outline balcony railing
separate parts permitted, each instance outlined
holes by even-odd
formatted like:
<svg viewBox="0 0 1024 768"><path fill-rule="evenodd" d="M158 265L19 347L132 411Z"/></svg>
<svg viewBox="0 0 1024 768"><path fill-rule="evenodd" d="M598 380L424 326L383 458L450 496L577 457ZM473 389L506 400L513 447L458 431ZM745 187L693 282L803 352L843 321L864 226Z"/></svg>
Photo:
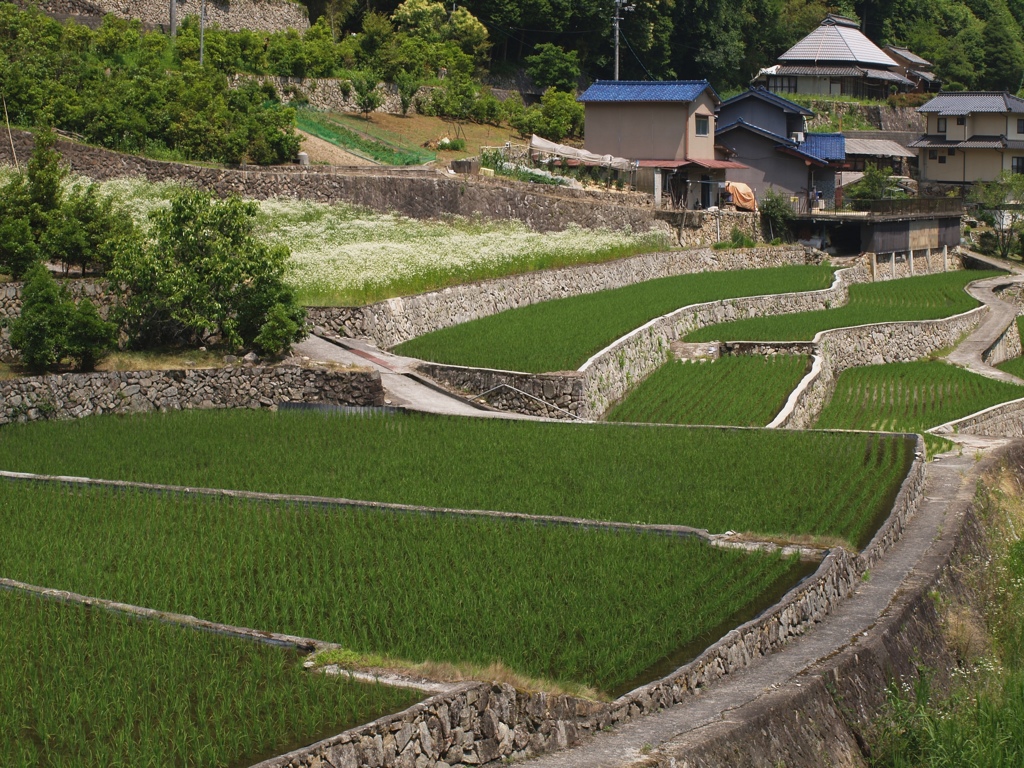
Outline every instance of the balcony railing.
<svg viewBox="0 0 1024 768"><path fill-rule="evenodd" d="M790 198L791 207L796 215L826 215L855 218L872 216L939 215L960 216L964 211L964 201L959 198L915 198L847 201L838 208L832 200L809 201L806 197Z"/></svg>

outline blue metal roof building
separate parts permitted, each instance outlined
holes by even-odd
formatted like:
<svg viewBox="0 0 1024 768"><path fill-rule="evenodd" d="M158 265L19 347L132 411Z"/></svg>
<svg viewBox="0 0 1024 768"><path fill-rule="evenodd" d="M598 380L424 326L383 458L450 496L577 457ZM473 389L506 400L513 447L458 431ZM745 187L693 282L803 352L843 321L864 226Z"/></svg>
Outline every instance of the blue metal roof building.
<svg viewBox="0 0 1024 768"><path fill-rule="evenodd" d="M583 103L595 103L680 102L684 103L696 101L704 92L709 92L715 103L720 103L721 99L707 80L679 81L617 81L597 80L576 100Z"/></svg>

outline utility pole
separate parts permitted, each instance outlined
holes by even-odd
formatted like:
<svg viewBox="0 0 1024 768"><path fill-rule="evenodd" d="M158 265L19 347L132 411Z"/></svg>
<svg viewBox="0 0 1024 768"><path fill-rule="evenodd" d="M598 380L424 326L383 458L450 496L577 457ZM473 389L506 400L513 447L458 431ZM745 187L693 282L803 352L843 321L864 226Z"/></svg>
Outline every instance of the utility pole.
<svg viewBox="0 0 1024 768"><path fill-rule="evenodd" d="M201 8L200 21L200 66L202 67L204 63L204 34L206 15L206 0L202 0Z"/></svg>
<svg viewBox="0 0 1024 768"><path fill-rule="evenodd" d="M170 36L173 41L176 37L176 10L177 0L170 0Z"/></svg>
<svg viewBox="0 0 1024 768"><path fill-rule="evenodd" d="M621 13L635 10L635 5L627 4L628 0L615 0L615 9L613 18L614 38L614 80L619 81L620 40L620 23L622 19Z"/></svg>

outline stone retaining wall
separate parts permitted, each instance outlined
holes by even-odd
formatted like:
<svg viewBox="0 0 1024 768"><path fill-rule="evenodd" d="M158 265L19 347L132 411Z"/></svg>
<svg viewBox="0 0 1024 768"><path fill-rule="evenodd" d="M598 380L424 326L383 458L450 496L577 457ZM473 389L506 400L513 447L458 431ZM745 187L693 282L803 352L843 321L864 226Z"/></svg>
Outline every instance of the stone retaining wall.
<svg viewBox="0 0 1024 768"><path fill-rule="evenodd" d="M825 658L778 691L770 692L721 719L677 737L634 765L646 768L715 768L726 765L762 766L785 765L789 768L818 768L826 765L866 767L872 764L869 743L890 701L889 692L892 683L913 685L925 671L933 690L945 688L951 674L964 660L949 638L941 605L979 606L967 579L986 557L985 535L974 511L973 483L969 483L949 508L940 538L910 574L877 625L836 654ZM986 459L975 478L1005 459L1006 454ZM1008 463L1019 468L1021 458L1019 444Z"/></svg>
<svg viewBox="0 0 1024 768"><path fill-rule="evenodd" d="M992 345L982 353L982 360L986 364L994 367L1005 361L1022 355L1022 344L1018 326L1015 319Z"/></svg>
<svg viewBox="0 0 1024 768"><path fill-rule="evenodd" d="M434 768L515 760L576 745L587 735L685 701L707 689L717 681L770 654L824 619L852 589L866 568L899 536L907 519L920 505L923 494L923 440L917 437L920 456L915 461L898 494L891 517L862 554L856 557L841 549L830 550L813 576L790 591L780 602L760 616L729 632L695 659L664 678L634 690L607 704L561 695L522 692L507 684L469 684L455 692L438 695L399 713L259 764L256 768L320 768L325 764L358 768L402 766Z"/></svg>
<svg viewBox="0 0 1024 768"><path fill-rule="evenodd" d="M446 388L473 399L477 398L498 410L549 418L589 418L585 393L586 376L577 372L534 374L423 362L417 364L418 371Z"/></svg>
<svg viewBox="0 0 1024 768"><path fill-rule="evenodd" d="M865 267L871 274L872 281L876 282L964 269L963 258L953 249L948 249L945 256L940 248L928 251L922 250L914 251L912 259L907 253L888 254L877 254L867 253L862 256Z"/></svg>
<svg viewBox="0 0 1024 768"><path fill-rule="evenodd" d="M0 382L0 424L48 419L74 419L96 414L111 413L120 414L200 408L275 408L282 402L324 403L340 405L383 406L384 394L379 373L363 371L339 371L283 365L274 367L232 367L216 369L116 372L47 375Z"/></svg>
<svg viewBox="0 0 1024 768"><path fill-rule="evenodd" d="M1024 399L1019 399L993 406L961 419L952 421L929 430L930 433L938 435L959 434L967 434L998 437L1024 437Z"/></svg>
<svg viewBox="0 0 1024 768"><path fill-rule="evenodd" d="M760 215L754 212L736 211L691 211L664 210L654 213L657 219L666 223L672 228L674 239L684 248L697 247L729 240L734 227L757 242L763 238L760 229Z"/></svg>
<svg viewBox="0 0 1024 768"><path fill-rule="evenodd" d="M803 247L784 246L716 251L710 248L648 254L607 262L533 272L448 288L414 296L390 299L363 307L335 307L309 308L307 314L311 325L350 337L369 337L378 347L387 348L432 331L536 303L612 289L663 277L703 272L799 265L807 263Z"/></svg>
<svg viewBox="0 0 1024 768"><path fill-rule="evenodd" d="M986 305L960 315L936 320L883 323L822 331L817 334L814 341L819 350L813 361L812 369L793 392L783 410L769 426L792 429L810 429L833 394L838 376L848 368L916 360L934 352L954 345L965 335L979 326L990 309Z"/></svg>
<svg viewBox="0 0 1024 768"><path fill-rule="evenodd" d="M252 75L238 74L230 78L231 87L235 87L249 80L272 85L283 103L289 104L297 99L307 102L309 106L319 110L335 112L363 113L357 104L355 91L349 80L336 78L317 78L285 77L269 75ZM382 98L381 105L374 111L393 114L401 114L401 101L397 87L393 83L381 82L377 85L376 91ZM422 86L417 91L414 98L426 99L432 91L432 87ZM347 82L348 90L347 98L341 84Z"/></svg>
<svg viewBox="0 0 1024 768"><path fill-rule="evenodd" d="M307 8L296 1L280 0L210 0L206 4L206 17L208 25L218 24L222 29L238 31L243 29L266 32L282 31L291 28L303 31L310 27ZM43 0L41 6L43 10L67 13L64 9L70 5L76 13L82 13L81 5L102 15L108 13L127 19L138 19L147 24L169 30L169 4L164 0L91 0L86 4L77 4L51 0ZM177 0L177 17L179 25L188 15L200 16L201 11L201 0Z"/></svg>
<svg viewBox="0 0 1024 768"><path fill-rule="evenodd" d="M643 232L655 227L652 210L611 201L584 190L538 188L538 185L483 177L453 177L435 170L411 170L376 167L364 171L317 166L233 169L209 167L154 160L63 140L55 145L74 172L99 180L138 175L152 181L174 181L209 190L220 196L235 195L253 199L289 197L326 203L344 202L383 212L397 213L414 218L442 218L451 214L493 220L518 220L538 231L562 231L572 224L585 228L629 229ZM13 138L19 159L29 157L33 144L30 133L15 130ZM9 142L0 141L0 163L13 164Z"/></svg>

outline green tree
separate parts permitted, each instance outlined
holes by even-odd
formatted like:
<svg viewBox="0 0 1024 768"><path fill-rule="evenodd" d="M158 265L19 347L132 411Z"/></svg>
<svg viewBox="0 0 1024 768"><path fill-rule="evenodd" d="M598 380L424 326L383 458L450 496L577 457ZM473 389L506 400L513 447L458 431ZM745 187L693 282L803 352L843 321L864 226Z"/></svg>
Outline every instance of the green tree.
<svg viewBox="0 0 1024 768"><path fill-rule="evenodd" d="M376 77L371 74L354 76L351 80L355 93L356 105L368 121L370 113L380 107L383 100L381 95L377 90L378 83Z"/></svg>
<svg viewBox="0 0 1024 768"><path fill-rule="evenodd" d="M581 72L577 51L567 51L560 46L548 43L543 43L535 47L535 54L525 57L527 65L526 71L535 84L543 88L552 87L562 91L575 92Z"/></svg>
<svg viewBox="0 0 1024 768"><path fill-rule="evenodd" d="M787 242L790 238L789 227L794 217L794 213L789 202L784 194L776 192L772 187L765 190L759 203L762 229L764 234L769 242L778 238Z"/></svg>
<svg viewBox="0 0 1024 768"><path fill-rule="evenodd" d="M118 336L117 326L112 322L104 321L90 299L81 299L69 319L66 340L66 353L78 361L78 369L86 372L93 371L99 357L114 347Z"/></svg>
<svg viewBox="0 0 1024 768"><path fill-rule="evenodd" d="M989 90L1008 90L1015 93L1024 77L1024 48L1021 43L1019 31L1015 22L1008 13L1001 13L989 19L986 23L981 41L985 51L985 62L982 83L983 88Z"/></svg>
<svg viewBox="0 0 1024 768"><path fill-rule="evenodd" d="M10 323L10 339L12 347L20 352L23 361L31 369L38 372L44 371L57 365L67 354L68 330L75 307L65 288L57 284L47 268L42 263L35 263L26 274L27 281L22 290L22 304L20 316Z"/></svg>
<svg viewBox="0 0 1024 768"><path fill-rule="evenodd" d="M152 214L152 245L145 247L138 245L119 255L109 275L119 299L117 316L132 346L143 348L164 345L193 347L217 342L232 348L252 346L268 323L272 324L260 343L280 337L281 315L288 317L296 329L286 342L297 341L304 332L303 311L283 278L289 253L285 246L267 247L256 234L257 204L234 198L216 202L209 193L185 189L172 200L171 207Z"/></svg>
<svg viewBox="0 0 1024 768"><path fill-rule="evenodd" d="M1017 174L1004 170L994 182L978 182L972 188L968 199L981 210L992 213L995 218L995 226L992 234L996 253L1004 259L1019 249L1021 241L1021 234L1024 224L1024 174Z"/></svg>

